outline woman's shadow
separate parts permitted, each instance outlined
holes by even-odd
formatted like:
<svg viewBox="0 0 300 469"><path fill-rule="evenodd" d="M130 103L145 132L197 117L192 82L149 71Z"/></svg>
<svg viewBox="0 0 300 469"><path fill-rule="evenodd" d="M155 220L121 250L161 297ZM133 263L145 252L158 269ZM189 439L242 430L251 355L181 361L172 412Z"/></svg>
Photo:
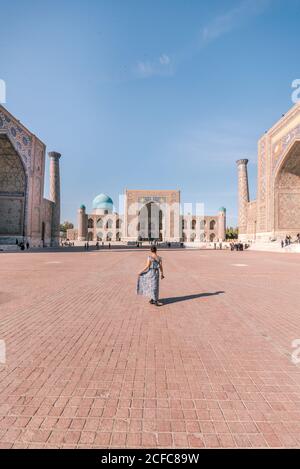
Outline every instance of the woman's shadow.
<svg viewBox="0 0 300 469"><path fill-rule="evenodd" d="M176 297L172 297L168 298L160 299L160 302L164 305L170 304L183 301L186 301L198 298L213 296L225 293L224 291L217 291L215 292L211 292L195 294L180 296Z"/></svg>

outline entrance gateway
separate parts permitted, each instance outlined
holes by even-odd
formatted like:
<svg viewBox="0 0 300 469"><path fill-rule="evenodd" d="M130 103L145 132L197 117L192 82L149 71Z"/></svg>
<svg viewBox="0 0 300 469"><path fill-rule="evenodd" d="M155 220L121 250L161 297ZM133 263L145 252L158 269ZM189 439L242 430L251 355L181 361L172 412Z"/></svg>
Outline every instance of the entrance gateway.
<svg viewBox="0 0 300 469"><path fill-rule="evenodd" d="M177 242L181 242L180 217L180 190L125 190L124 218L124 225L125 230L124 235L124 241L136 241L136 240Z"/></svg>

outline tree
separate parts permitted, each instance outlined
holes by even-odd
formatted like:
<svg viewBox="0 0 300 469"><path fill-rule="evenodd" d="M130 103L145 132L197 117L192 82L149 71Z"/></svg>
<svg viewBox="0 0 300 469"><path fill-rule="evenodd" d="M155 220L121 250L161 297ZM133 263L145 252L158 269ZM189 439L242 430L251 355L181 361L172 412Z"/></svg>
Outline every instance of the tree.
<svg viewBox="0 0 300 469"><path fill-rule="evenodd" d="M238 228L236 227L230 227L226 229L226 239L238 239Z"/></svg>
<svg viewBox="0 0 300 469"><path fill-rule="evenodd" d="M73 229L74 227L74 226L71 222L67 221L64 221L63 224L60 225L60 230L61 232L66 233L68 229Z"/></svg>

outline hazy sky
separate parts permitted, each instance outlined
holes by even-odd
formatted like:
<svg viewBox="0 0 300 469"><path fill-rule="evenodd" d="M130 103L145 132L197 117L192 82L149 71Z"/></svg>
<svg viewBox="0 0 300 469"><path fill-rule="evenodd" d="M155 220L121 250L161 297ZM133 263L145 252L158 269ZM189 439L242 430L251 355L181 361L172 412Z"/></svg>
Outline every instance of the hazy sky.
<svg viewBox="0 0 300 469"><path fill-rule="evenodd" d="M133 189L181 189L183 202L205 202L205 214L214 214L221 205L227 207L229 225L237 223L237 203L236 159L248 156L252 198L256 190L256 157L257 139L291 107L291 82L300 76L299 43L300 0L294 0L71 0L0 0L1 30L0 53L0 78L7 82L7 100L5 107L47 144L47 150L61 151L62 191L62 218L75 221L77 208L84 202L90 210L92 200L100 191L109 194L117 204L119 195L125 187Z"/></svg>

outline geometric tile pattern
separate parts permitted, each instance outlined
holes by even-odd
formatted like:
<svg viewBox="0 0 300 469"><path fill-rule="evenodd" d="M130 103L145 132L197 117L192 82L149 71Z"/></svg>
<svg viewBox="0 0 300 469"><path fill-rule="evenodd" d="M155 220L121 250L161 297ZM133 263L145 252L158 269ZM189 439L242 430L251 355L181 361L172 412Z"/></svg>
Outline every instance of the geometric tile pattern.
<svg viewBox="0 0 300 469"><path fill-rule="evenodd" d="M281 229L293 229L297 230L300 226L300 193L286 193L280 192L278 195L279 202L278 205L278 215L279 219L278 228Z"/></svg>

